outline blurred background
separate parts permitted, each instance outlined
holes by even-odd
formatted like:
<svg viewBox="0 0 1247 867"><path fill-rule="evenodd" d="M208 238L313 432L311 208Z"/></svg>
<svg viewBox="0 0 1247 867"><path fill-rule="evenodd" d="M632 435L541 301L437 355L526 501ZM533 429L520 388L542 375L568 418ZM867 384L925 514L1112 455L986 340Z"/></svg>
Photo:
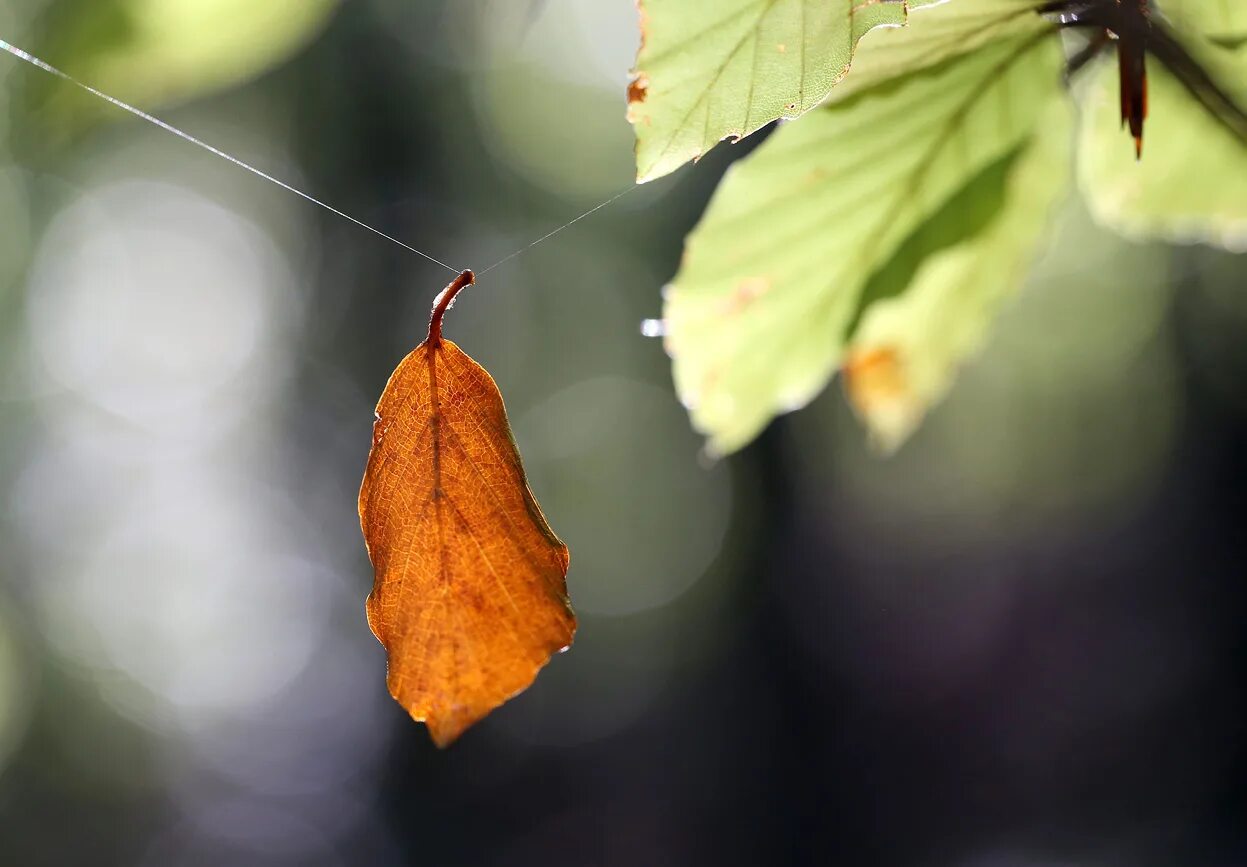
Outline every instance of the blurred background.
<svg viewBox="0 0 1247 867"><path fill-rule="evenodd" d="M640 334L723 167L750 145L720 148L700 164L634 193L492 272L460 299L446 330L499 381L537 497L573 553L568 585L582 621L574 650L555 659L531 688L442 753L385 693L383 653L363 618L372 577L354 510L377 398L393 366L423 337L430 302L449 277L438 267L3 54L0 61L0 863L7 865L818 864L986 867L1247 866L1247 534L1247 259L1199 248L1135 247L1093 227L1072 196L1046 257L948 400L895 458L872 457L837 387L727 462L708 464L674 395L661 343ZM633 165L623 95L638 35L630 0L22 0L0 6L0 36L451 264L482 268L630 185Z"/></svg>

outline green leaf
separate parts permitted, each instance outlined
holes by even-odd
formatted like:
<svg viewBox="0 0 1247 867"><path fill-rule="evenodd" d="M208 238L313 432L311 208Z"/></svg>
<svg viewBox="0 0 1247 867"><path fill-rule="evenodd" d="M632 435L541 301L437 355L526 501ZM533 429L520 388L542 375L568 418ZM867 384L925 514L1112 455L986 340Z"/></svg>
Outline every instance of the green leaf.
<svg viewBox="0 0 1247 867"><path fill-rule="evenodd" d="M892 259L901 243L985 170L1018 150L1031 138L1050 100L1060 92L1061 47L1050 25L1035 15L1031 28L823 108L784 128L728 172L702 221L687 240L683 264L666 297L665 315L677 389L712 451L730 452L750 441L775 414L801 407L820 391L841 361L848 332L869 279Z"/></svg>
<svg viewBox="0 0 1247 867"><path fill-rule="evenodd" d="M875 275L867 289L861 323L853 332L844 368L846 392L871 434L873 443L883 451L893 451L915 430L928 409L948 393L960 364L981 348L1001 301L1019 288L1040 245L1052 208L1068 192L1071 167L1072 111L1067 99L1052 99L1049 112L1029 146L986 169L908 240L891 263ZM961 239L949 238L950 228L960 223L970 229Z"/></svg>
<svg viewBox="0 0 1247 867"><path fill-rule="evenodd" d="M62 0L49 12L44 28L49 35L38 51L83 81L145 108L183 100L241 82L284 60L316 36L339 0L188 0ZM71 118L84 105L96 106L80 95L57 86L50 106L56 120L73 126Z"/></svg>
<svg viewBox="0 0 1247 867"><path fill-rule="evenodd" d="M1158 4L1161 14L1176 26L1188 32L1199 33L1214 40L1236 42L1247 36L1247 4L1239 0L1159 0Z"/></svg>
<svg viewBox="0 0 1247 867"><path fill-rule="evenodd" d="M1045 0L953 0L942 4L917 8L911 3L910 25L902 29L880 28L866 34L859 43L853 68L831 93L831 99L837 101L908 73L934 66L952 57L973 51L990 42L1034 31L1046 25L1036 12Z"/></svg>
<svg viewBox="0 0 1247 867"><path fill-rule="evenodd" d="M1133 239L1164 239L1181 243L1203 242L1231 249L1247 249L1247 143L1220 123L1156 62L1149 63L1149 109L1142 160L1135 162L1131 139L1121 133L1117 93L1118 75L1115 63L1103 62L1094 72L1094 79L1083 98L1083 116L1079 150L1079 182L1090 209L1098 221ZM1241 105L1247 105L1247 45L1232 51L1203 43L1196 56Z"/></svg>
<svg viewBox="0 0 1247 867"><path fill-rule="evenodd" d="M628 118L636 129L638 182L655 179L704 154L723 138L742 138L778 118L793 118L817 106L847 70L856 44L863 34L879 25L903 25L906 15L905 0L714 0L710 3L687 0L640 0L642 43L629 92Z"/></svg>

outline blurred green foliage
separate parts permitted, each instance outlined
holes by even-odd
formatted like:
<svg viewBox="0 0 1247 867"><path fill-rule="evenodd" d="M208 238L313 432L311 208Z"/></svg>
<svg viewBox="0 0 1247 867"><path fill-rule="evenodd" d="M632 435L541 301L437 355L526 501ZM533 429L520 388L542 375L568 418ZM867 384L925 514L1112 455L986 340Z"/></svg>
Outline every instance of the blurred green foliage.
<svg viewBox="0 0 1247 867"><path fill-rule="evenodd" d="M1149 113L1144 160L1137 163L1129 159L1129 148L1122 146L1116 115L1117 74L1115 65L1105 62L1095 69L1084 100L1085 115L1079 147L1081 187L1093 212L1102 223L1133 237L1164 239L1179 243L1205 243L1233 250L1247 250L1247 143L1209 114L1163 67L1154 63L1149 71ZM1247 106L1247 44L1231 50L1211 43L1197 43L1197 55L1237 101Z"/></svg>
<svg viewBox="0 0 1247 867"><path fill-rule="evenodd" d="M287 60L322 31L339 0L183 0L96 0L90 4L69 0L53 0L36 26L44 36L30 47L40 56L100 90L128 102L151 109L190 99L240 83ZM110 108L86 94L58 86L53 79L40 79L36 85L46 124L45 134L72 132L87 119L116 118Z"/></svg>

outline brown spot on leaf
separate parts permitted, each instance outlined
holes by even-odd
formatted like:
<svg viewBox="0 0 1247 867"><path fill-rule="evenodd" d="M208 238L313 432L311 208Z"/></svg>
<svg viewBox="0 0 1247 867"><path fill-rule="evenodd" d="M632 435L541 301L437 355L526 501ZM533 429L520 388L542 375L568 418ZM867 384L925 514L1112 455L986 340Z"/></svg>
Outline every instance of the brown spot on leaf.
<svg viewBox="0 0 1247 867"><path fill-rule="evenodd" d="M627 90L627 107L626 118L629 123L635 125L639 124L652 125L650 115L641 115L639 108L647 98L649 83L648 77L641 69L635 68ZM643 0L636 0L639 23L640 40L637 55L637 66L639 67L646 45L649 28L649 17Z"/></svg>
<svg viewBox="0 0 1247 867"><path fill-rule="evenodd" d="M861 417L874 434L877 446L888 452L898 446L913 429L923 413L923 403L914 392L903 360L897 349L885 346L866 349L851 348L843 368L844 387L855 412Z"/></svg>
<svg viewBox="0 0 1247 867"><path fill-rule="evenodd" d="M846 385L850 398L859 411L869 415L872 409L904 399L908 396L909 390L898 352L889 346L864 350L852 349L843 369Z"/></svg>
<svg viewBox="0 0 1247 867"><path fill-rule="evenodd" d="M638 73L629 84L627 92L628 101L630 105L642 103L646 100L648 88L648 77L642 73Z"/></svg>
<svg viewBox="0 0 1247 867"><path fill-rule="evenodd" d="M722 379L723 375L723 370L721 364L706 370L701 379L700 388L698 397L709 393L715 389ZM689 407L691 410L697 401L695 399Z"/></svg>
<svg viewBox="0 0 1247 867"><path fill-rule="evenodd" d="M732 293L723 301L721 311L725 315L735 315L741 313L758 298L771 290L771 281L764 277L751 277L741 282Z"/></svg>

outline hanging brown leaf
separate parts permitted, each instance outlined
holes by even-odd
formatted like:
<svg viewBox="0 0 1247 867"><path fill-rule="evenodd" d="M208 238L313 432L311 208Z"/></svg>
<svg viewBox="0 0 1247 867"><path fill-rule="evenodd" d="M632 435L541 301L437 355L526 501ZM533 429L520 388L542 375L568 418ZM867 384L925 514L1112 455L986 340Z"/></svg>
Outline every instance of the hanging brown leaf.
<svg viewBox="0 0 1247 867"><path fill-rule="evenodd" d="M366 607L370 628L388 651L388 690L415 720L425 722L435 743L443 748L486 714L528 686L552 655L570 645L577 624L566 593L567 548L550 529L527 483L499 390L488 372L441 335L442 318L458 292L475 280L466 270L437 297L426 341L407 356L392 375L377 406L373 443L359 498L361 524L376 576Z"/></svg>

